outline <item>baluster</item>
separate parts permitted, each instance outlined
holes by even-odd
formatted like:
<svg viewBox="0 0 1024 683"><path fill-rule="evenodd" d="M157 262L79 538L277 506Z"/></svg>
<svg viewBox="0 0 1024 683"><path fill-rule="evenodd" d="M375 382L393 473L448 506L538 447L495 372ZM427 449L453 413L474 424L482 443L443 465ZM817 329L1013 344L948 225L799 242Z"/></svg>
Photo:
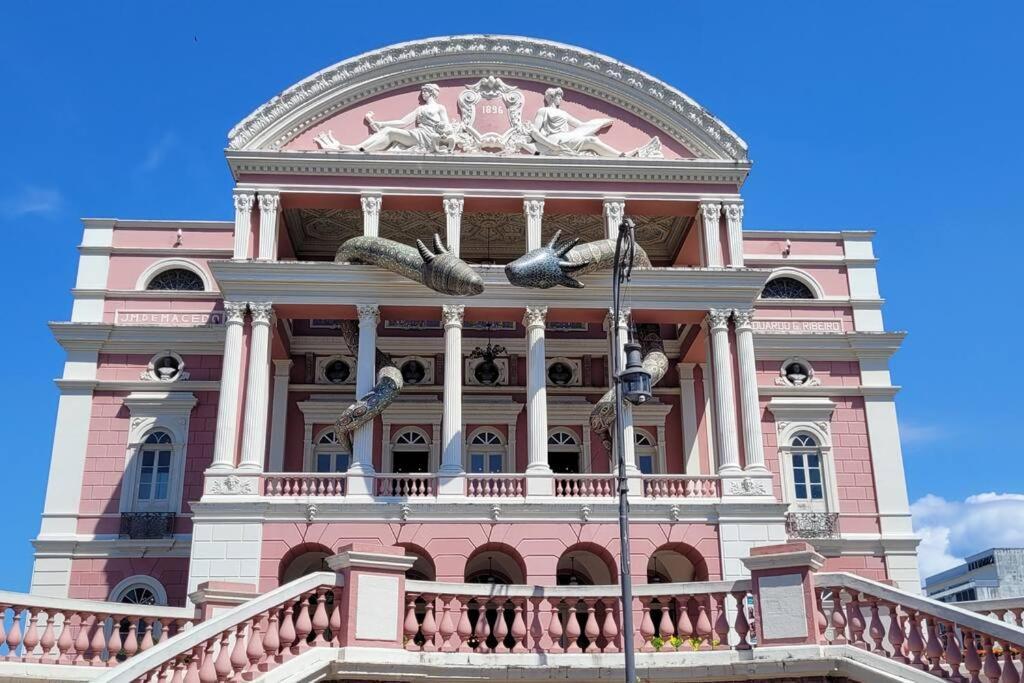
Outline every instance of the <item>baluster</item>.
<svg viewBox="0 0 1024 683"><path fill-rule="evenodd" d="M310 615L310 608L308 601L312 594L306 593L300 596L298 603L299 609L295 624L297 640L295 647L298 649L304 649L307 645L307 637L312 632L313 628Z"/></svg>
<svg viewBox="0 0 1024 683"><path fill-rule="evenodd" d="M217 683L218 675L214 661L214 650L216 643L216 637L207 640L200 668L198 674L199 681L202 683Z"/></svg>
<svg viewBox="0 0 1024 683"><path fill-rule="evenodd" d="M692 480L687 480L683 488L683 497L695 497L695 482Z"/></svg>
<svg viewBox="0 0 1024 683"><path fill-rule="evenodd" d="M836 587L832 589L833 610L831 618L834 631L834 635L833 642L837 644L845 644L848 642L846 636L846 620L843 613L842 600L842 594L840 588Z"/></svg>
<svg viewBox="0 0 1024 683"><path fill-rule="evenodd" d="M826 633L828 625L828 621L824 613L823 608L824 604L822 588L814 588L815 601L814 605L815 615L815 623L823 643L827 639Z"/></svg>
<svg viewBox="0 0 1024 683"><path fill-rule="evenodd" d="M145 651L152 647L154 644L152 633L153 618L144 618L142 621L144 632L140 647L140 651Z"/></svg>
<svg viewBox="0 0 1024 683"><path fill-rule="evenodd" d="M549 601L551 612L551 618L549 624L548 633L552 641L550 648L551 653L561 653L565 651L562 646L563 631L560 619L559 608L559 603L555 600Z"/></svg>
<svg viewBox="0 0 1024 683"><path fill-rule="evenodd" d="M76 652L75 662L83 662L89 649L90 640L89 636L88 619L84 614L79 614L78 630L74 645Z"/></svg>
<svg viewBox="0 0 1024 683"><path fill-rule="evenodd" d="M717 603L717 616L714 625L714 631L717 636L717 644L714 645L714 649L730 649L728 640L730 628L726 614L726 593L714 594L714 598Z"/></svg>
<svg viewBox="0 0 1024 683"><path fill-rule="evenodd" d="M312 626L315 637L314 642L314 646L322 646L326 645L325 632L328 627L329 622L326 607L326 591L323 589L317 589L315 596L317 603L312 619Z"/></svg>
<svg viewBox="0 0 1024 683"><path fill-rule="evenodd" d="M1012 650L1013 644L1008 642L1003 642L1003 654L1002 675L1000 679L1000 683L1020 683L1020 677L1013 659Z"/></svg>
<svg viewBox="0 0 1024 683"><path fill-rule="evenodd" d="M965 648L965 652L964 665L970 676L969 683L981 683L979 675L982 668L982 662L977 650L976 640L976 636L973 632L967 631L963 631L963 637Z"/></svg>
<svg viewBox="0 0 1024 683"><path fill-rule="evenodd" d="M264 659L265 651L265 645L261 634L262 626L265 616L260 615L253 618L251 625L251 629L245 654L249 670L255 670L259 663Z"/></svg>
<svg viewBox="0 0 1024 683"><path fill-rule="evenodd" d="M263 639L263 650L266 658L271 659L276 658L281 647L281 640L279 630L280 607L275 607L270 611L267 629Z"/></svg>
<svg viewBox="0 0 1024 683"><path fill-rule="evenodd" d="M187 669L186 657L182 656L179 656L174 659L173 673L169 683L184 683Z"/></svg>
<svg viewBox="0 0 1024 683"><path fill-rule="evenodd" d="M52 660L52 655L56 640L56 635L54 629L55 614L51 616L49 612L40 612L44 625L44 629L40 640L41 656L40 661L47 662Z"/></svg>
<svg viewBox="0 0 1024 683"><path fill-rule="evenodd" d="M512 623L510 629L510 634L513 642L510 651L513 653L520 653L526 651L526 643L525 639L528 633L524 616L524 609L525 599L519 599L513 600L513 608Z"/></svg>
<svg viewBox="0 0 1024 683"><path fill-rule="evenodd" d="M509 633L509 629L506 617L505 603L498 603L495 608L495 618L494 627L492 631L493 636L496 641L494 649L495 652L503 653L508 651L505 640Z"/></svg>
<svg viewBox="0 0 1024 683"><path fill-rule="evenodd" d="M424 595L425 607L424 618L421 627L424 642L423 651L432 652L437 650L435 643L435 636L437 632L437 627L434 614L435 606L435 597L430 595Z"/></svg>
<svg viewBox="0 0 1024 683"><path fill-rule="evenodd" d="M74 613L64 613L61 628L61 632L57 641L57 648L58 652L57 661L59 663L63 661L72 662L74 657L73 650L73 639L71 633L71 621ZM0 633L3 631L3 619L0 617ZM3 610L0 610L0 616L3 617ZM69 655L69 650L73 653Z"/></svg>
<svg viewBox="0 0 1024 683"><path fill-rule="evenodd" d="M931 665L929 672L940 677L942 676L941 658L943 653L943 648L937 634L936 621L934 617L928 615L927 620L927 631L926 656Z"/></svg>
<svg viewBox="0 0 1024 683"><path fill-rule="evenodd" d="M23 642L24 649L23 656L25 659L34 658L35 650L40 640L37 621L38 617L44 613L40 612L34 616L31 608L27 608L26 615L26 627Z"/></svg>
<svg viewBox="0 0 1024 683"><path fill-rule="evenodd" d="M739 591L733 594L737 607L737 612L735 624L735 628L738 638L738 642L735 649L740 650L748 650L752 648L747 639L750 629L746 614L747 610L745 591ZM824 615L819 609L818 613L822 616L822 620L824 620ZM823 624L822 629L825 629Z"/></svg>
<svg viewBox="0 0 1024 683"><path fill-rule="evenodd" d="M645 652L653 652L654 648L651 642L655 634L655 628L650 614L651 608L650 604L651 600L649 598L645 600L641 598L642 610L643 610L639 632L642 638L643 642L641 650ZM626 638L630 635L626 633Z"/></svg>
<svg viewBox="0 0 1024 683"><path fill-rule="evenodd" d="M232 666L230 658L229 642L231 634L229 630L225 630L220 635L220 640L218 653L214 663L214 669L219 680L225 680L228 676L232 674Z"/></svg>
<svg viewBox="0 0 1024 683"><path fill-rule="evenodd" d="M451 613L453 596L447 596L441 595L437 597L442 609L442 615L438 625L438 631L440 642L440 651L445 652L451 652L457 650L457 645L454 646L450 641L455 631L455 624L453 621Z"/></svg>
<svg viewBox="0 0 1024 683"><path fill-rule="evenodd" d="M405 637L405 648L411 650L419 650L420 646L414 642L419 630L419 623L416 616L416 601L415 597L408 597L407 609L403 625L403 630Z"/></svg>
<svg viewBox="0 0 1024 683"><path fill-rule="evenodd" d="M244 622L237 625L235 629L235 640L229 656L229 663L235 677L247 666L248 660L246 644L246 623ZM227 629L224 635L228 635Z"/></svg>
<svg viewBox="0 0 1024 683"><path fill-rule="evenodd" d="M601 633L596 616L596 599L592 598L587 598L585 602L587 610L587 618L583 632L588 642L585 652L592 653L598 651L597 639Z"/></svg>
<svg viewBox="0 0 1024 683"><path fill-rule="evenodd" d="M103 622L107 616L98 614L93 617L91 626L92 630L92 637L90 641L90 648L92 652L90 663L95 666L102 664L102 657L106 644L106 638L103 631Z"/></svg>
<svg viewBox="0 0 1024 683"><path fill-rule="evenodd" d="M566 646L565 651L569 653L578 653L582 651L578 642L582 631L581 630L577 613L578 612L577 601L570 598L565 628L566 642Z"/></svg>
<svg viewBox="0 0 1024 683"><path fill-rule="evenodd" d="M603 652L608 653L617 653L620 649L618 646L617 641L619 634L619 627L615 617L615 610L616 602L611 599L603 599L602 603L604 607L604 618L601 630L601 634L605 641Z"/></svg>
<svg viewBox="0 0 1024 683"><path fill-rule="evenodd" d="M118 664L117 656L123 649L120 625L119 620L115 617L111 617L110 626L110 636L107 645L107 665L112 667Z"/></svg>
<svg viewBox="0 0 1024 683"><path fill-rule="evenodd" d="M693 637L694 630L692 622L690 618L689 609L690 600L688 596L681 596L676 599L678 616L677 617L677 635L682 641L688 641ZM689 646L688 642L685 644Z"/></svg>
<svg viewBox="0 0 1024 683"><path fill-rule="evenodd" d="M460 598L460 615L458 623L456 627L457 641L457 650L463 652L472 651L470 644L470 640L473 634L473 630L469 615L469 598Z"/></svg>
<svg viewBox="0 0 1024 683"><path fill-rule="evenodd" d="M904 624L901 620L897 605L893 603L885 603L889 613L889 624L888 641L893 649L892 658L902 663L908 663L909 661L903 651L906 639L904 631Z"/></svg>
<svg viewBox="0 0 1024 683"><path fill-rule="evenodd" d="M1024 608L1011 608L1010 611L1014 622L1016 626L1020 628L1024 628Z"/></svg>
<svg viewBox="0 0 1024 683"><path fill-rule="evenodd" d="M906 608L907 614L907 623L909 628L908 641L908 648L911 654L911 665L922 670L926 670L926 664L923 657L924 647L924 643L921 632L921 627L919 621L919 616L915 609Z"/></svg>
<svg viewBox="0 0 1024 683"><path fill-rule="evenodd" d="M17 650L22 641L22 632L20 622L23 608L12 605L12 612L13 614L11 627L7 634L6 642L9 648L9 651L7 656L8 660L13 660L18 658ZM88 641L86 641L86 646L88 645Z"/></svg>
<svg viewBox="0 0 1024 683"><path fill-rule="evenodd" d="M701 650L710 649L713 647L711 635L712 630L706 606L703 597L696 598L698 609L698 616L696 624L696 634L702 641L700 648Z"/></svg>
<svg viewBox="0 0 1024 683"><path fill-rule="evenodd" d="M486 617L486 601L477 601L477 607L478 613L476 622L473 633L473 637L477 643L477 647L481 652L485 652L488 647L486 642L490 634L490 629Z"/></svg>
<svg viewBox="0 0 1024 683"><path fill-rule="evenodd" d="M870 621L868 629L868 634L873 642L873 646L871 651L882 656L888 657L888 654L882 645L885 635L882 623L879 614L878 599L873 596L869 596L868 599L870 606Z"/></svg>
<svg viewBox="0 0 1024 683"><path fill-rule="evenodd" d="M185 674L184 683L201 683L201 678L199 672L200 663L203 653L203 649L202 645L198 645L192 649L190 659Z"/></svg>
<svg viewBox="0 0 1024 683"><path fill-rule="evenodd" d="M290 649L296 641L295 616L295 602L289 601L283 605L283 612L279 629L280 648L284 651Z"/></svg>
<svg viewBox="0 0 1024 683"><path fill-rule="evenodd" d="M674 629L669 612L670 601L667 598L663 604L659 599L661 613L657 629L658 634L662 639L666 641L674 635Z"/></svg>
<svg viewBox="0 0 1024 683"><path fill-rule="evenodd" d="M951 671L951 680L956 681L962 681L964 680L960 672L960 665L963 659L963 655L962 650L956 636L956 624L946 622L945 626L947 631L946 636L946 642L944 654L945 660Z"/></svg>
<svg viewBox="0 0 1024 683"><path fill-rule="evenodd" d="M847 619L850 628L851 644L860 649L867 650L868 646L863 637L865 629L865 623L862 611L859 603L860 595L858 591L851 591L851 601L847 605Z"/></svg>
<svg viewBox="0 0 1024 683"><path fill-rule="evenodd" d="M985 654L983 670L984 674L990 683L998 683L1002 672L997 658L994 651L994 644L991 637L986 635L984 640L986 653Z"/></svg>

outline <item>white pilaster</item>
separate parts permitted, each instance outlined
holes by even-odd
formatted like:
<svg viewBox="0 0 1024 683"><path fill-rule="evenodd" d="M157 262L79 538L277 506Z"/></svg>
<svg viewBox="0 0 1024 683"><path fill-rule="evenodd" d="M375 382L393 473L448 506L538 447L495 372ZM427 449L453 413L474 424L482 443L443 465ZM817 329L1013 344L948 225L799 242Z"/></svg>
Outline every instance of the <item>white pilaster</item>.
<svg viewBox="0 0 1024 683"><path fill-rule="evenodd" d="M701 469L700 447L697 432L696 393L695 395L694 363L679 362L677 366L680 392L680 406L684 461L684 473L690 475L702 474Z"/></svg>
<svg viewBox="0 0 1024 683"><path fill-rule="evenodd" d="M753 336L752 320L754 313L753 309L734 310L738 361L740 400L742 416L743 438L746 470L761 473L768 473L765 465L759 400Z"/></svg>
<svg viewBox="0 0 1024 683"><path fill-rule="evenodd" d="M735 267L744 267L744 256L742 231L744 206L741 202L728 202L723 205L726 220L728 241L729 265Z"/></svg>
<svg viewBox="0 0 1024 683"><path fill-rule="evenodd" d="M233 196L235 211L233 259L238 260L243 260L248 258L249 243L251 230L251 214L255 201L255 195L251 190L235 189Z"/></svg>
<svg viewBox="0 0 1024 683"><path fill-rule="evenodd" d="M244 302L224 301L226 333L221 375L213 460L210 469L217 470L234 468L238 431L238 418L241 400L240 393L240 380L242 357L244 318L247 306Z"/></svg>
<svg viewBox="0 0 1024 683"><path fill-rule="evenodd" d="M731 350L728 329L728 323L731 311L727 309L710 309L707 318L707 322L711 341L714 370L713 378L715 399L716 435L719 460L719 474L735 474L740 473L737 434L737 423L735 405Z"/></svg>
<svg viewBox="0 0 1024 683"><path fill-rule="evenodd" d="M868 231L847 231L842 233L845 259L852 307L854 330L874 332L884 331L884 327L876 269L876 259L874 255L872 241L873 233Z"/></svg>
<svg viewBox="0 0 1024 683"><path fill-rule="evenodd" d="M624 458L627 476L631 477L629 484L631 493L642 494L642 483L639 477L641 473L636 459L635 446L635 434L633 420L633 406L624 400L622 405L616 406L616 410L621 410L623 427L623 444L618 443L617 435L613 435L613 455L617 463L618 448L623 448ZM627 340L630 311L626 310L621 311L617 323L619 344L617 349L614 345L614 339L612 327L613 321L613 313L610 309L606 317L606 329L608 333L609 347L609 373L613 369L612 354L617 354L619 371L625 367L625 355L624 346ZM612 389L614 387L615 377L610 377Z"/></svg>
<svg viewBox="0 0 1024 683"><path fill-rule="evenodd" d="M444 387L442 421L442 461L439 469L440 481L439 491L441 495L464 495L463 444L462 395L462 330L464 310L464 305L443 305L442 310L442 319L444 330L445 359L444 364Z"/></svg>
<svg viewBox="0 0 1024 683"><path fill-rule="evenodd" d="M382 196L378 193L362 193L360 200L363 216L363 235L369 237L375 237L379 236L379 221L382 204Z"/></svg>
<svg viewBox="0 0 1024 683"><path fill-rule="evenodd" d="M524 214L526 219L527 239L527 251L541 247L541 240L542 220L544 208L544 199L541 197L526 197L524 200Z"/></svg>
<svg viewBox="0 0 1024 683"><path fill-rule="evenodd" d="M275 190L260 189L259 194L260 217L259 232L259 239L257 259L273 261L277 259L278 245L278 221L280 201L279 191Z"/></svg>
<svg viewBox="0 0 1024 683"><path fill-rule="evenodd" d="M83 219L84 227L72 306L71 322L104 323L105 291L107 287L115 221L111 219Z"/></svg>
<svg viewBox="0 0 1024 683"><path fill-rule="evenodd" d="M701 201L699 213L701 218L701 223L705 264L710 267L719 267L723 266L720 232L720 225L721 205L716 201Z"/></svg>
<svg viewBox="0 0 1024 683"><path fill-rule="evenodd" d="M443 199L443 206L446 217L446 239L448 248L451 253L457 256L460 254L461 232L461 223L464 205L464 200L462 196L456 195L445 195Z"/></svg>
<svg viewBox="0 0 1024 683"><path fill-rule="evenodd" d="M376 347L377 327L379 320L379 308L375 305L358 305L357 310L359 321L359 341L357 365L356 390L357 397L363 397L374 388L376 377ZM350 472L372 475L375 471L372 463L373 447L373 422L371 421L356 429L352 441L353 455Z"/></svg>
<svg viewBox="0 0 1024 683"><path fill-rule="evenodd" d="M546 306L527 306L523 321L527 337L527 420L528 462L527 469L528 479L528 495L553 495L553 481L547 457L547 445L548 429L546 387L545 341L545 323L548 310Z"/></svg>
<svg viewBox="0 0 1024 683"><path fill-rule="evenodd" d="M603 214L605 221L605 239L617 239L619 227L623 220L625 213L625 200L617 198L606 198L603 202Z"/></svg>
<svg viewBox="0 0 1024 683"><path fill-rule="evenodd" d="M239 469L257 472L263 471L267 446L269 390L270 342L273 310L270 302L249 302L252 328L247 376L242 448L240 456Z"/></svg>
<svg viewBox="0 0 1024 683"><path fill-rule="evenodd" d="M270 444L268 462L268 472L283 472L283 467L290 374L292 363L291 359L273 360L274 369L273 404L272 403Z"/></svg>

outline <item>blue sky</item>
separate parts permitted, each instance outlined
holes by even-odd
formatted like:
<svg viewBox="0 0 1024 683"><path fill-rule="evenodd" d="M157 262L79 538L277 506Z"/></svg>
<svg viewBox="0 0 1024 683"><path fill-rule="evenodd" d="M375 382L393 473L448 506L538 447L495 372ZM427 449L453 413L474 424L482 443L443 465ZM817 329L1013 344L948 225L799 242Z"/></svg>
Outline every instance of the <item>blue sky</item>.
<svg viewBox="0 0 1024 683"><path fill-rule="evenodd" d="M910 493L926 541L924 562L934 570L990 544L1024 544L1024 480L1018 422L1022 417L1020 270L1009 262L1024 253L1020 76L1023 65L1019 31L1024 15L1021 2L871 2L461 3L250 3L11 3L0 26L0 123L6 132L0 164L0 229L6 241L7 333L3 338L2 386L5 538L0 555L0 589L27 590L47 471L62 355L45 323L69 317L82 217L230 219L230 178L222 153L228 129L258 105L306 75L357 53L398 41L434 35L477 32L521 34L564 41L610 55L667 80L706 106L748 141L756 165L744 190L747 227L808 229L877 228L876 246L887 328L910 331L894 363Z"/></svg>

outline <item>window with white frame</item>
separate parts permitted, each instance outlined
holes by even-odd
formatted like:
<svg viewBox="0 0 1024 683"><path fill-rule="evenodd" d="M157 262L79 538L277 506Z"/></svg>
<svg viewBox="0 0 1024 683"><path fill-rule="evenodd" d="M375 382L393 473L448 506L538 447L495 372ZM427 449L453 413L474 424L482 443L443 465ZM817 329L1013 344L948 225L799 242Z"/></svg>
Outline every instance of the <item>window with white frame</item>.
<svg viewBox="0 0 1024 683"><path fill-rule="evenodd" d="M638 462L639 468L642 474L653 474L657 471L658 455L656 444L649 434L645 432L637 430L634 435L636 457Z"/></svg>
<svg viewBox="0 0 1024 683"><path fill-rule="evenodd" d="M123 401L131 416L125 460L125 467L119 508L121 513L175 513L180 510L191 412L197 401L192 392L132 392Z"/></svg>
<svg viewBox="0 0 1024 683"><path fill-rule="evenodd" d="M827 510L827 501L823 455L817 440L810 434L802 433L794 436L791 441L789 455L791 474L793 502L799 507L814 510Z"/></svg>
<svg viewBox="0 0 1024 683"><path fill-rule="evenodd" d="M313 471L320 473L343 472L347 471L351 462L351 453L349 448L344 445L333 429L324 432L316 439L313 454Z"/></svg>
<svg viewBox="0 0 1024 683"><path fill-rule="evenodd" d="M557 429L550 432L547 445L549 466L555 474L575 474L583 472L580 444L575 434L565 429Z"/></svg>
<svg viewBox="0 0 1024 683"><path fill-rule="evenodd" d="M467 450L468 456L468 472L472 474L501 473L504 469L504 462L507 451L505 441L497 431L492 429L484 429L478 431L472 436Z"/></svg>
<svg viewBox="0 0 1024 683"><path fill-rule="evenodd" d="M171 435L162 430L150 433L140 446L138 454L138 482L136 488L136 511L165 512L169 510L170 487L174 447Z"/></svg>
<svg viewBox="0 0 1024 683"><path fill-rule="evenodd" d="M416 428L405 428L396 435L391 445L391 472L404 474L425 473L430 472L430 441L424 432Z"/></svg>

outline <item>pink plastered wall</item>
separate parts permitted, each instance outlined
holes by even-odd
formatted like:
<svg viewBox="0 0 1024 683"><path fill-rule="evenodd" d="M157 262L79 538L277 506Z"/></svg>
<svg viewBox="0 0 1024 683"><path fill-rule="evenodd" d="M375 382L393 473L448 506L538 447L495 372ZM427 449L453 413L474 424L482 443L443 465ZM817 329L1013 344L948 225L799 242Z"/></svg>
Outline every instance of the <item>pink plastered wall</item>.
<svg viewBox="0 0 1024 683"><path fill-rule="evenodd" d="M880 557L860 555L846 555L826 558L824 565L820 571L827 572L849 572L876 581L886 581L888 577L884 559Z"/></svg>
<svg viewBox="0 0 1024 683"><path fill-rule="evenodd" d="M129 410L122 404L127 392L98 392L94 394L89 436L84 467L78 532L85 534L112 534L118 532L120 521L120 498L129 446ZM211 462L216 424L217 396L216 392L196 392L197 404L192 412L189 427L189 441L185 453L181 513L186 516L190 513L189 501L198 500L202 492L203 472ZM174 531L178 533L189 533L191 529L190 519L184 515L176 520Z"/></svg>
<svg viewBox="0 0 1024 683"><path fill-rule="evenodd" d="M126 578L139 575L152 577L161 583L167 592L168 604L172 606L184 606L186 596L188 569L188 558L164 558L149 557L145 558L85 558L72 560L69 598L97 600L104 601L111 597L110 591Z"/></svg>
<svg viewBox="0 0 1024 683"><path fill-rule="evenodd" d="M812 309L775 306L759 301L756 311L756 319L760 321L781 320L805 320L809 321L838 320L842 322L843 330L849 332L854 330L852 309L848 306L820 307L816 306Z"/></svg>
<svg viewBox="0 0 1024 683"><path fill-rule="evenodd" d="M332 116L303 132L284 147L288 150L319 150L313 139L322 132L332 131L339 141L345 144L356 144L372 134L365 122L366 113L372 111L377 122L401 119L420 105L419 94L421 85L417 84L376 95ZM571 90L565 90L561 108L582 121L604 118L613 119L612 125L598 136L601 140L625 153L648 143L652 136L659 136L665 158L693 158L693 154L669 135L636 116L611 104ZM524 96L523 121L532 121L538 109L544 105L544 91L550 86L542 83L508 78L506 83L520 88ZM458 96L478 78L438 81L441 90L439 102L446 107L449 119L459 121ZM504 105L498 100L482 101L478 104L474 126L482 132L502 132L508 128L508 116L504 113L489 113L483 105L499 104L504 111Z"/></svg>
<svg viewBox="0 0 1024 683"><path fill-rule="evenodd" d="M151 266L172 257L160 256L115 254L111 256L107 283L108 289L123 290L134 290L138 288L140 276ZM208 259L203 257L190 256L185 259L197 268L203 271L207 280L210 284L210 289L214 290L216 285L208 264ZM224 258L228 258L232 255L225 251Z"/></svg>
<svg viewBox="0 0 1024 683"><path fill-rule="evenodd" d="M860 385L860 374L859 363L852 361L814 361L812 365L814 372L814 378L818 380L825 386L856 387ZM756 363L758 383L761 386L775 386L775 380L780 377L779 373L783 362L782 360L758 360Z"/></svg>
<svg viewBox="0 0 1024 683"><path fill-rule="evenodd" d="M143 354L99 354L96 377L100 380L119 381L138 381L147 368L152 356ZM219 381L222 363L222 357L218 355L185 355L181 357L185 364L184 370L189 373L189 381ZM154 384L154 389L165 390L174 390L174 385Z"/></svg>
<svg viewBox="0 0 1024 683"><path fill-rule="evenodd" d="M260 590L264 591L277 587L282 561L292 549L311 543L332 550L346 543L363 541L388 545L406 544L419 548L428 555L436 570L438 581L459 582L464 580L467 561L477 549L485 546L506 548L525 568L527 584L554 585L558 559L567 549L580 545L598 548L611 556L618 567L618 529L616 524L544 523L495 524L473 523L351 523L343 524L265 523L263 533L263 552L260 571ZM691 550L689 556L705 562L708 579L715 580L721 576L717 527L705 524L634 524L631 529L631 564L635 581L645 583L649 558L657 549L667 545Z"/></svg>
<svg viewBox="0 0 1024 683"><path fill-rule="evenodd" d="M822 239L801 238L799 232L795 232L789 237L790 247L790 258L815 255L844 256L844 247L841 237ZM744 253L750 255L781 255L786 247L787 238L765 237L759 237L754 233L746 232L743 237Z"/></svg>
<svg viewBox="0 0 1024 683"><path fill-rule="evenodd" d="M134 228L115 226L112 238L112 247L123 248L174 249L177 241L177 232L179 228L183 231L179 248L191 249L216 249L233 250L233 223L225 223L215 228L205 226L201 227L185 222L180 224L168 223L158 228Z"/></svg>

